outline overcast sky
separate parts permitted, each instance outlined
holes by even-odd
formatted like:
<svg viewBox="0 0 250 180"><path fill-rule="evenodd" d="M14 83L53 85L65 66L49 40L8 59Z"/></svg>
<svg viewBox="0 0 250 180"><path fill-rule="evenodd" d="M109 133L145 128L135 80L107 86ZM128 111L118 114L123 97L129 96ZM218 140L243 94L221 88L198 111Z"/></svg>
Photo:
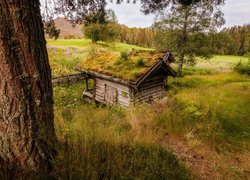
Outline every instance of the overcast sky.
<svg viewBox="0 0 250 180"><path fill-rule="evenodd" d="M120 5L113 4L109 3L111 4L108 4L108 8L113 9L115 12L118 18L119 23L124 24L130 27L148 27L152 25L154 19L154 15L145 15L141 12L140 11L140 3L134 4L130 4L124 3ZM236 25L244 25L242 24L250 23L250 0L226 0L225 6L222 7L222 10L225 15L226 22L225 26L228 27Z"/></svg>

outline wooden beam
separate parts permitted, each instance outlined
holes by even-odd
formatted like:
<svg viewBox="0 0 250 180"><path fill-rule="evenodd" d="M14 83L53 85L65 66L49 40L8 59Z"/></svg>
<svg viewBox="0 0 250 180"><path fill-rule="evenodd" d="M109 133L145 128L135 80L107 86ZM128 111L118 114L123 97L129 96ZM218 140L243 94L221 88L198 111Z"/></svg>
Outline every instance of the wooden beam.
<svg viewBox="0 0 250 180"><path fill-rule="evenodd" d="M114 78L114 77L99 73L91 70L87 70L82 68L76 67L75 69L80 72L81 72L85 73L94 77L98 77L98 78L107 80L118 83L119 84L127 85L128 86L133 86L135 85L133 81L128 81L118 78Z"/></svg>

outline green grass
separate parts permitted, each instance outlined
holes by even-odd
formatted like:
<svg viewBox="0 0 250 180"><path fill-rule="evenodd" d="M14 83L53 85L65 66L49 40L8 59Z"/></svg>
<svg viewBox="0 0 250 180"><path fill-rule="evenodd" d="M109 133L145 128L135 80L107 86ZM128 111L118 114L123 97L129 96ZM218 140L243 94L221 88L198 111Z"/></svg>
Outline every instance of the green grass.
<svg viewBox="0 0 250 180"><path fill-rule="evenodd" d="M87 39L61 39L55 40L51 39L47 39L47 45L50 46L61 48L75 47L76 48L83 48L88 47L92 45L91 40ZM134 49L149 50L149 48L145 48L133 45L126 44L122 43L109 43L99 42L95 45L101 48L104 48L113 51L119 52L125 50L131 50L132 48Z"/></svg>
<svg viewBox="0 0 250 180"><path fill-rule="evenodd" d="M81 49L70 47L72 48L62 48L48 47L48 52L50 64L50 66L52 70L52 76L55 77L66 75L70 74L77 73L74 69L82 60L83 58L87 57L88 53L88 50L86 49Z"/></svg>
<svg viewBox="0 0 250 180"><path fill-rule="evenodd" d="M169 179L176 178L184 179L191 174L178 162L174 167L170 165L176 162L176 158L165 150L161 148L161 142L167 134L171 134L181 137L200 141L210 148L216 151L220 154L232 156L236 153L249 151L250 143L250 82L249 77L235 73L224 73L215 75L199 75L187 76L181 79L169 79L169 100L163 104L142 105L138 107L123 109L116 107L110 108L90 102L82 101L81 96L84 86L82 83L66 86L58 86L54 88L55 104L55 117L57 134L61 143L59 155L55 162L58 168L54 175L58 177L78 177L95 178L99 177L114 178L136 178L151 177L155 180L162 176ZM236 177L242 177L242 173L238 172ZM173 173L169 174L170 168ZM139 168L143 167L145 171Z"/></svg>
<svg viewBox="0 0 250 180"><path fill-rule="evenodd" d="M47 39L47 44L48 46L52 46L60 48L65 48L72 47L83 48L90 45L91 44L91 40L87 39L61 39L55 40L51 39Z"/></svg>
<svg viewBox="0 0 250 180"><path fill-rule="evenodd" d="M119 54L115 53L111 53L103 50L90 56L86 59L79 63L79 67L82 68L93 71L98 72L115 77L121 78L122 79L131 81L135 81L149 70L160 58L164 57L165 53L164 52L150 51L144 51L134 50L130 52L128 51L123 51ZM141 62L140 60L138 66L138 58L141 58Z"/></svg>
<svg viewBox="0 0 250 180"><path fill-rule="evenodd" d="M138 122L130 117L135 115L141 117L142 111L138 114L134 114L135 109L127 110L118 107L108 108L94 103L86 102L81 100L81 96L84 86L82 82L74 85L64 86L60 86L54 87L55 115L56 130L59 141L59 153L54 163L56 166L53 176L58 178L67 179L142 179L146 178L155 179L189 179L193 176L184 166L179 163L174 155L163 148L157 143L161 135L161 131L155 129L154 122L149 122L150 118L147 122ZM147 131L147 135L143 134Z"/></svg>
<svg viewBox="0 0 250 180"><path fill-rule="evenodd" d="M181 123L186 120L189 124L181 124L177 129L173 128L173 132L181 132L182 136L184 136L192 131L194 136L201 139L211 147L221 152L229 151L244 151L249 149L250 137L250 94L250 80L248 76L244 76L234 73L227 73L214 76L193 76L171 81L172 88L176 91L174 96L179 107L186 116L183 116ZM167 124L171 126L171 123Z"/></svg>
<svg viewBox="0 0 250 180"><path fill-rule="evenodd" d="M118 54L122 51L131 51L132 49L141 50L148 50L148 48L144 48L132 45L131 45L120 43L107 44L102 42L99 42L96 44L91 43L91 41L87 39L72 39L66 40L62 39L56 40L47 39L47 46L50 63L50 64L52 71L52 76L54 77L66 75L70 74L75 73L74 68L76 66L80 64L78 63L85 59L92 53L98 52L101 51L109 51Z"/></svg>
<svg viewBox="0 0 250 180"><path fill-rule="evenodd" d="M82 101L81 96L84 87L83 83L66 86L60 86L54 87L55 117L56 129L59 141L59 154L55 161L56 169L53 176L68 179L90 178L125 179L142 179L146 177L153 179L186 179L193 176L183 165L178 162L174 156L162 147L162 141L169 134L182 138L190 143L200 142L209 149L217 152L219 156L234 157L241 153L248 153L250 149L250 80L249 76L234 72L234 68L238 62L247 63L248 59L244 57L232 56L216 56L209 61L199 60L197 65L193 67L185 67L184 73L187 75L182 78L169 78L167 86L168 101L164 103L157 103L124 109L117 107L110 108L90 102ZM86 40L76 40L75 45L81 41L86 41L82 48L73 48L71 57L66 56L67 46L62 47L63 40L55 47L58 54L52 54L49 49L51 63L57 64L52 69L54 75L71 73L70 69L78 63L82 58L88 57L89 53L101 50L110 51L117 53L131 47L130 45L118 44L113 45L100 43L91 47L87 44ZM241 169L233 169L237 172L232 177L232 169L226 169L222 166L218 167L218 172L226 177L244 179L244 165L240 164Z"/></svg>
<svg viewBox="0 0 250 180"><path fill-rule="evenodd" d="M239 56L225 56L217 55L215 56L209 60L198 59L197 62L198 63L194 66L189 66L185 65L184 68L183 73L184 71L184 75L192 75L196 74L205 75L217 74L220 73L233 71L235 66L240 62L244 65L245 65L248 63L248 59L247 57ZM178 66L176 65L175 65L176 67Z"/></svg>

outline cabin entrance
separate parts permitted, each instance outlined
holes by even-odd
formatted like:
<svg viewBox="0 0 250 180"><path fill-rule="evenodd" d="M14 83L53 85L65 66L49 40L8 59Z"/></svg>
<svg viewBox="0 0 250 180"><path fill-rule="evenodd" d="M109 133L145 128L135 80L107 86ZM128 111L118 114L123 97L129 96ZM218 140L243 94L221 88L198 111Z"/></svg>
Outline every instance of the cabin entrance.
<svg viewBox="0 0 250 180"><path fill-rule="evenodd" d="M83 93L83 97L86 97L93 98L94 84L94 79L89 77L88 76L85 80L85 89Z"/></svg>
<svg viewBox="0 0 250 180"><path fill-rule="evenodd" d="M106 84L105 85L105 91L104 100L107 104L111 104L112 105L117 103L118 99L118 93L117 89L113 87Z"/></svg>

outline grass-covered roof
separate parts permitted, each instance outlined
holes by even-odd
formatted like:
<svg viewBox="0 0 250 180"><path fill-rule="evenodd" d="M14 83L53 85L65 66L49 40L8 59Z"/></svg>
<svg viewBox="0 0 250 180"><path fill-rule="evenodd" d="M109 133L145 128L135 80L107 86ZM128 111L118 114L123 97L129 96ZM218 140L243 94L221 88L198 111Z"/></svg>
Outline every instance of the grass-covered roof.
<svg viewBox="0 0 250 180"><path fill-rule="evenodd" d="M160 59L163 58L166 53L167 52L152 51L136 50L138 51L133 50L133 51L127 55L125 51L120 54L108 52L101 52L94 55L93 55L80 63L80 68L82 68L86 70L90 70L111 76L118 78L120 78L126 80L133 81L137 79L146 73L149 69L151 67Z"/></svg>

